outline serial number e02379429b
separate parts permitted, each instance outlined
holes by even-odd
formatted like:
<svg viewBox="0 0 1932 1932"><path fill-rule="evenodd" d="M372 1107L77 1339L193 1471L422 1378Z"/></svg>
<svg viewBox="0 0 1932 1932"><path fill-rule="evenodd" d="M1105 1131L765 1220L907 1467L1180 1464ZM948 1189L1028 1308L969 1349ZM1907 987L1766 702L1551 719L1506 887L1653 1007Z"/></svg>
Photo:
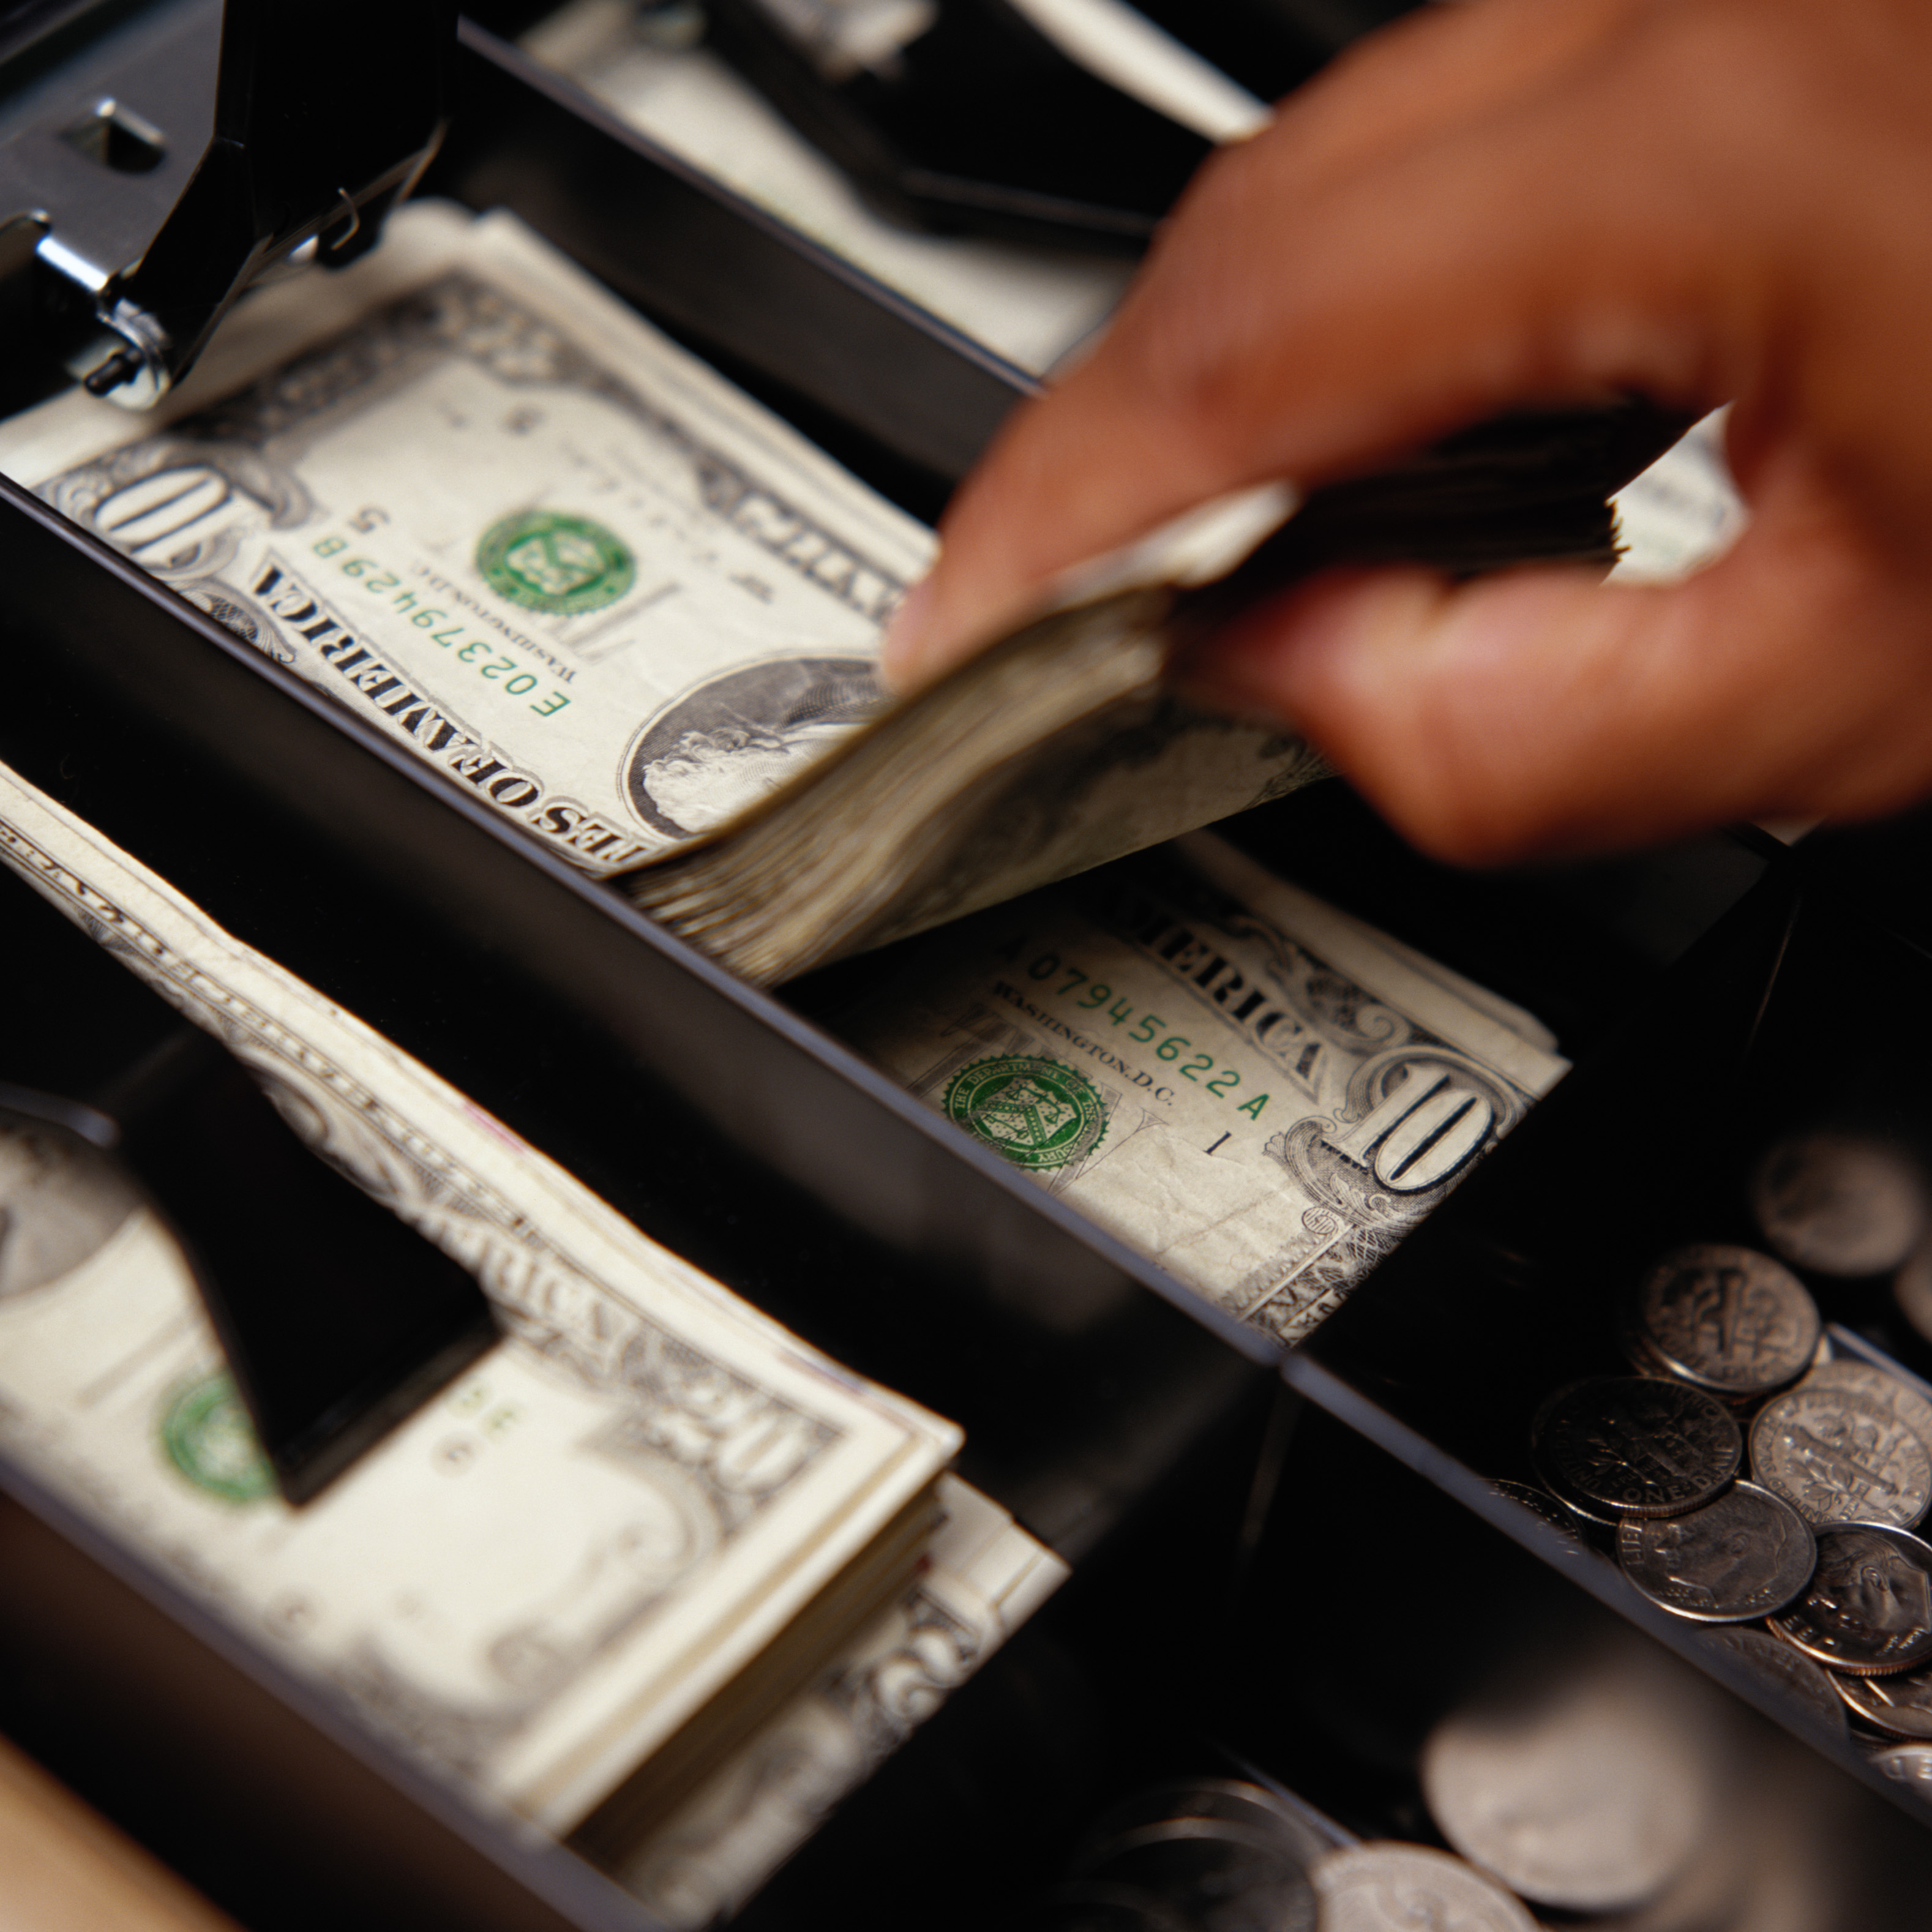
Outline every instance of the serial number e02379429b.
<svg viewBox="0 0 1932 1932"><path fill-rule="evenodd" d="M384 599L416 628L430 632L431 640L486 680L497 683L507 695L523 698L537 690L544 680L523 666L519 659L502 651L495 640L479 636L463 622L450 621L450 613L422 599L405 581L402 574L367 554L344 555L352 548L347 538L331 534L316 539L311 548L319 557L336 561L337 568L370 595ZM530 703L526 708L542 718L556 716L571 704L568 694L554 689L545 697Z"/></svg>

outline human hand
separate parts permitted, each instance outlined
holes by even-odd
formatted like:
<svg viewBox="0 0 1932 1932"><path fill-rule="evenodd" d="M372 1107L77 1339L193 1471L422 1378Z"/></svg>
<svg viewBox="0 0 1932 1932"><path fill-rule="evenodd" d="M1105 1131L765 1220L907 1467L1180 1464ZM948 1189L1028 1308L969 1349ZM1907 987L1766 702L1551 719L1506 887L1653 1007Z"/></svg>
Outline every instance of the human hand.
<svg viewBox="0 0 1932 1932"><path fill-rule="evenodd" d="M1677 586L1603 585L1582 571L1528 568L1456 585L1421 569L1334 573L1247 615L1187 668L1193 690L1227 709L1292 720L1425 850L1474 862L1652 840L1738 817L1868 815L1932 792L1932 9L1916 0L1468 0L1426 10L1364 44L1288 101L1268 130L1211 160L1183 201L1103 344L1044 399L1019 411L946 514L938 568L910 600L888 646L888 675L920 683L1028 610L1061 573L1210 497L1272 478L1310 485L1362 470L1506 406L1627 391L1699 412L1732 399L1729 452L1753 520L1734 550Z"/></svg>

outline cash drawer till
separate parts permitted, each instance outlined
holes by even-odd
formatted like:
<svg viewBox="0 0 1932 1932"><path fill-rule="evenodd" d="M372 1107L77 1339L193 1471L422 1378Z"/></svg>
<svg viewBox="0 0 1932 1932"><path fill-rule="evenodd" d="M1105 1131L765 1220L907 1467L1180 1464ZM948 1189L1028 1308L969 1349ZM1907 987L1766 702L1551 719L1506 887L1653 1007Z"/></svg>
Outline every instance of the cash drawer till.
<svg viewBox="0 0 1932 1932"><path fill-rule="evenodd" d="M1918 1798L1634 1592L1610 1560L1492 1486L1522 1476L1529 1415L1552 1386L1614 1366L1621 1284L1660 1244L1736 1235L1740 1167L1774 1132L1870 1098L1864 1030L1828 1012L1834 986L1882 983L1890 1011L1917 998L1923 956L1871 921L1871 887L1839 851L1785 855L1746 836L1552 874L1462 879L1418 859L1334 782L1260 808L1225 829L1240 849L1540 1014L1579 1070L1311 1341L1289 1354L1033 1184L845 1047L820 1023L842 988L821 980L770 994L736 982L16 485L0 480L1 761L168 880L221 925L370 1024L586 1183L647 1234L832 1356L964 1425L963 1474L1074 1566L1066 1587L863 1787L742 1913L748 1925L1009 1922L1053 1883L1093 1816L1135 1784L1204 1773L1289 1786L1367 1836L1426 1836L1415 1769L1422 1736L1498 1655L1540 1642L1575 1682L1614 1650L1720 1712L1760 1808L1712 1811L1706 1866L1740 1868L1766 1816L1832 1820L1808 1844L1810 1924L1910 1925L1932 1856ZM223 260L199 213L194 288L128 279L105 242L82 274L84 215L35 205L1 296L32 350L15 403L70 375L112 388L172 381L262 261L358 247L417 173L446 109L448 129L417 191L514 212L602 282L913 513L930 518L1029 379L665 153L487 29L466 21L449 43L446 97L384 80L365 112L384 140L318 172L308 151L232 77L276 50L235 31L212 63L209 8L100 9L116 34L193 16L203 123L244 150L257 126L283 191ZM251 1926L645 1927L644 1908L579 1853L469 1808L15 1465L0 1462L1 1724ZM6 878L8 1010L39 1086L113 1057L166 1018L146 992ZM148 195L147 219L184 218L166 128L81 70L113 34L62 44L45 33L47 73L73 61L66 153ZM346 60L346 10L230 4L292 59ZM1826 1316L1914 1370L1932 1366L1925 1342L1852 1294ZM436 22L436 9L390 8L361 41ZM46 26L22 6L0 30Z"/></svg>

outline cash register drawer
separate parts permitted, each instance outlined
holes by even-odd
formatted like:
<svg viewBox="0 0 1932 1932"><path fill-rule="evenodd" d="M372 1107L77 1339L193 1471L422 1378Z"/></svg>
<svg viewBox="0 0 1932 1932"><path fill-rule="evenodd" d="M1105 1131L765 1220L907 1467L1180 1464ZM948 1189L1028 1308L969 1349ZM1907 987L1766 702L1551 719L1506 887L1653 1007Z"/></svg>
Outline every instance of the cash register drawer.
<svg viewBox="0 0 1932 1932"><path fill-rule="evenodd" d="M1256 856L1540 1012L1584 1072L1492 1160L1438 1240L1433 1222L1286 1373L1272 1346L1053 1200L849 1053L813 1023L812 992L749 989L500 822L11 484L0 484L1 759L104 830L228 927L376 1026L593 1186L644 1228L838 1357L964 1424L964 1471L1076 1564L1075 1580L754 1905L747 1923L982 1922L1011 1916L1119 1784L1241 1751L1320 1782L1292 1748L1306 1696L1230 1664L1229 1637L1347 1604L1300 1535L1358 1487L1368 1508L1406 1463L1419 1515L1520 1555L1496 1563L1681 1651L1680 1634L1487 1492L1438 1400L1388 1394L1450 1370L1478 1406L1520 1369L1496 1325L1538 1288L1466 1288L1466 1325L1426 1286L1432 1256L1536 1167L1537 1150L1601 1104L1588 1076L1643 1001L1695 970L1676 962L1766 872L1761 850L1724 838L1626 863L1522 878L1460 880L1410 854L1336 786L1280 802L1231 830ZM12 1470L2 1469L10 1712L32 1744L257 1925L640 1926L639 1910L574 1857L470 1815ZM455 127L428 190L509 207L905 506L928 517L1026 385L1018 373L684 169L483 32L466 26ZM73 939L40 929L5 958L17 1016L35 979L70 972ZM1842 1786L1859 1816L1889 1817L1894 1792L1784 1738L1775 1748ZM1338 1762L1332 1799L1375 1832L1417 1828ZM1580 1227L1622 1212L1607 1172L1566 1174ZM1726 982L1699 996L1732 1023L1762 988ZM1304 1399L1331 1420L1290 1426Z"/></svg>

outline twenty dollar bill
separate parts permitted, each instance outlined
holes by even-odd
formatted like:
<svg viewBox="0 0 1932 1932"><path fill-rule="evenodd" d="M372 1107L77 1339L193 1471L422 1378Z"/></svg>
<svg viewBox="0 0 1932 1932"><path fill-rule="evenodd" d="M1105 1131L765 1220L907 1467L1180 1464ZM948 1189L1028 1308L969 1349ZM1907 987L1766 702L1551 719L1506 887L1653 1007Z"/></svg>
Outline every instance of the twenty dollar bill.
<svg viewBox="0 0 1932 1932"><path fill-rule="evenodd" d="M297 1670L324 1681L446 1775L554 1832L572 1827L674 1738L691 1738L715 1697L773 1658L800 1612L876 1570L847 1630L902 1588L930 1522L932 1488L961 1442L952 1424L846 1372L636 1231L590 1192L368 1027L223 931L160 880L42 794L0 767L0 859L246 1064L288 1118L338 1167L478 1275L508 1339L302 1510L283 1504L254 1444L178 1250L132 1191L74 1148L14 1126L0 1138L0 1444Z"/></svg>

